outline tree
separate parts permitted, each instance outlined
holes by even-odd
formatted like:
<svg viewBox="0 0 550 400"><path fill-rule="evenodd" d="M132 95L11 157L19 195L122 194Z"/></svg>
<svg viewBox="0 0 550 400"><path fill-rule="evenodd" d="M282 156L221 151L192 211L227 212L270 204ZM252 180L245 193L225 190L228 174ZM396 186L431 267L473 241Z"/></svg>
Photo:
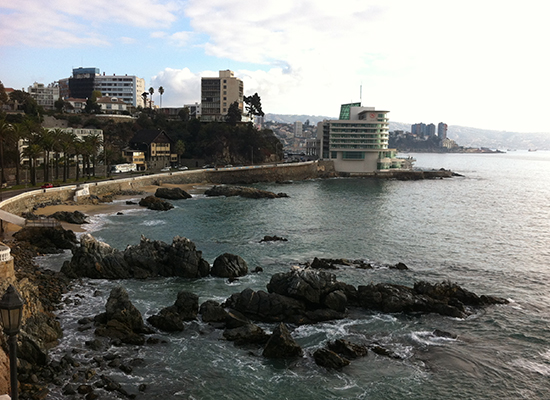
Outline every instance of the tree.
<svg viewBox="0 0 550 400"><path fill-rule="evenodd" d="M178 156L178 165L181 161L181 157L185 152L185 144L182 140L178 140L175 145L175 151Z"/></svg>
<svg viewBox="0 0 550 400"><path fill-rule="evenodd" d="M39 143L42 148L44 152L44 161L43 165L44 171L44 181L47 182L51 180L49 166L50 168L50 153L54 150L55 144L55 138L53 133L47 129L42 128L36 133L40 136Z"/></svg>
<svg viewBox="0 0 550 400"><path fill-rule="evenodd" d="M144 101L144 108L146 108L147 104L147 98L149 94L148 92L143 92L141 96L143 97Z"/></svg>
<svg viewBox="0 0 550 400"><path fill-rule="evenodd" d="M10 140L11 138L12 145L15 150L14 154L15 154L16 179L16 184L19 185L20 183L20 174L21 158L21 154L19 150L19 140L23 139L28 132L26 125L22 123L16 123L12 125L12 130Z"/></svg>
<svg viewBox="0 0 550 400"><path fill-rule="evenodd" d="M229 106L227 114L225 118L226 122L230 125L234 126L239 122L241 121L242 117L241 111L240 111L238 102L236 101Z"/></svg>
<svg viewBox="0 0 550 400"><path fill-rule="evenodd" d="M95 168L97 161L97 157L100 147L104 144L99 134L93 134L85 137L84 141L89 152L89 157L91 158L92 168L92 173L95 178Z"/></svg>
<svg viewBox="0 0 550 400"><path fill-rule="evenodd" d="M4 145L8 142L10 134L11 134L13 129L11 124L9 124L2 120L0 123L0 162L1 174L0 181L2 184L6 182L5 173L5 165L4 160L5 162L4 151Z"/></svg>
<svg viewBox="0 0 550 400"><path fill-rule="evenodd" d="M28 132L25 139L27 146L23 151L24 156L26 156L29 160L31 179L31 185L36 185L36 167L38 156L39 158L43 151L41 143L42 139L40 134L32 128L29 128Z"/></svg>
<svg viewBox="0 0 550 400"><path fill-rule="evenodd" d="M76 139L76 135L71 132L63 131L60 136L58 140L59 149L63 154L63 182L66 182L69 174L69 169L70 153L73 148L74 140Z"/></svg>
<svg viewBox="0 0 550 400"><path fill-rule="evenodd" d="M60 97L55 101L54 106L59 113L62 113L65 106L65 101Z"/></svg>
<svg viewBox="0 0 550 400"><path fill-rule="evenodd" d="M160 108L162 108L162 96L164 92L164 89L161 85L158 90L158 91L160 95Z"/></svg>
<svg viewBox="0 0 550 400"><path fill-rule="evenodd" d="M7 103L9 100L9 96L6 94L5 89L5 88L2 82L0 80L0 109L2 105Z"/></svg>
<svg viewBox="0 0 550 400"><path fill-rule="evenodd" d="M152 87L149 88L150 98L150 107L152 110L152 102L153 100L154 88Z"/></svg>
<svg viewBox="0 0 550 400"><path fill-rule="evenodd" d="M254 95L250 96L244 96L243 100L246 105L245 109L250 118L254 115L260 116L264 116L265 115L262 109L260 96L256 92Z"/></svg>
<svg viewBox="0 0 550 400"><path fill-rule="evenodd" d="M178 115L183 122L187 122L189 121L190 111L188 107L183 107L183 109L179 111Z"/></svg>
<svg viewBox="0 0 550 400"><path fill-rule="evenodd" d="M97 99L102 96L100 91L93 90L91 97L87 99L85 108L85 112L90 114L93 113L97 114L101 113L101 106L97 103Z"/></svg>

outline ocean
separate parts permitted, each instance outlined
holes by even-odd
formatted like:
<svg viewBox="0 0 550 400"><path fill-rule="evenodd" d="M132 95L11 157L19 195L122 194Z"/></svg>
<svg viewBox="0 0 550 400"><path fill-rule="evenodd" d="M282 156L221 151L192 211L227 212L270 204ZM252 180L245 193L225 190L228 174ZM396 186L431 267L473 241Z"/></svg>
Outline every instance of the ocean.
<svg viewBox="0 0 550 400"><path fill-rule="evenodd" d="M125 359L143 359L130 375L114 368L97 372L117 379L128 392L152 399L550 399L550 152L515 151L502 154L410 154L417 159L416 167L452 170L464 176L438 180L406 181L383 181L355 178L313 180L281 184L258 184L254 187L289 194L284 199L207 198L201 195L173 202L175 208L165 213L127 206L122 215L95 215L87 228L93 236L119 249L139 242L141 236L170 243L176 234L191 239L209 262L227 251L245 258L251 270L260 265L264 271L232 281L211 277L195 280L172 278L114 281L82 279L66 297L66 305L58 313L65 334L51 355L54 360L69 351L85 365L98 355L83 344L94 337L93 330L79 332L77 320L103 312L111 288L121 284L145 318L174 303L178 291L189 290L200 296L200 303L211 298L219 302L244 289L264 290L272 275L320 257L362 259L377 266L371 270L343 267L334 272L338 280L357 286L374 282L388 282L412 286L417 281L452 281L473 292L505 297L510 304L487 307L464 319L433 315L388 314L354 310L347 319L302 326L290 326L293 336L304 349L304 358L282 362L262 358L260 349L238 346L224 340L220 332L199 321L187 323L184 333L157 333L164 343L153 345L112 347L106 352L119 354ZM374 354L355 360L341 371L327 370L316 365L311 354L329 341L341 338L360 343L379 343L401 356L395 359ZM41 257L40 265L57 270L69 254ZM265 234L286 237L288 242L259 243ZM432 335L435 328L458 335L455 340ZM61 388L52 385L50 399L62 399ZM400 261L410 268L404 271L387 268ZM137 394L140 383L148 385L144 394ZM103 392L100 398L118 398L112 393ZM259 323L269 333L275 325Z"/></svg>

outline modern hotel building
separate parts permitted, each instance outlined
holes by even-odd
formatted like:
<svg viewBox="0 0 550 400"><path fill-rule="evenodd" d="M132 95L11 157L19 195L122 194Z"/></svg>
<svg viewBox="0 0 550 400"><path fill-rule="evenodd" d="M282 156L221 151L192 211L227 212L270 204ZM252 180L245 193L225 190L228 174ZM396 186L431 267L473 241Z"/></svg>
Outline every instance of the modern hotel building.
<svg viewBox="0 0 550 400"><path fill-rule="evenodd" d="M342 104L339 120L325 120L317 124L317 137L320 141L319 155L323 158L333 160L336 172L363 173L382 172L392 169L402 169L406 160L395 157L397 150L388 148L389 134L389 126L388 111L377 110L373 107L362 107L360 103Z"/></svg>

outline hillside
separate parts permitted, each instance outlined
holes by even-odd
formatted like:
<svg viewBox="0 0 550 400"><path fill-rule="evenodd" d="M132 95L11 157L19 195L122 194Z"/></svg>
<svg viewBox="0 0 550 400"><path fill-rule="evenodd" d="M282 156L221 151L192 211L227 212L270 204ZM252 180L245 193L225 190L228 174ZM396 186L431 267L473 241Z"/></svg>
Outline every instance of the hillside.
<svg viewBox="0 0 550 400"><path fill-rule="evenodd" d="M448 130L448 137L457 142L460 146L469 147L484 147L496 149L550 149L550 132L544 133L540 132L536 133L523 133L481 129L454 125L449 125ZM337 117L318 116L308 115L296 115L266 114L265 120L291 124L297 121L305 122L308 119L313 126L324 119L336 119ZM390 120L390 131L399 130L410 131L411 123L394 122Z"/></svg>

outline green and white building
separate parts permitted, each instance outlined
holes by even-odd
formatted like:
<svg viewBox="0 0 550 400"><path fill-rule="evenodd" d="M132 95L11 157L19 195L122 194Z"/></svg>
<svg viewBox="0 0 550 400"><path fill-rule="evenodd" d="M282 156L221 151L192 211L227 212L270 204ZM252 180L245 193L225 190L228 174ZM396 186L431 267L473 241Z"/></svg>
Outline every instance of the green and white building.
<svg viewBox="0 0 550 400"><path fill-rule="evenodd" d="M389 134L389 120L388 115L389 111L377 110L373 107L362 107L360 103L342 104L339 120L325 120L317 124L317 137L320 141L319 156L324 159L333 161L335 170L339 172L355 173L359 174L388 171L394 169L407 169L411 167L406 159L396 158L397 150L388 148Z"/></svg>

